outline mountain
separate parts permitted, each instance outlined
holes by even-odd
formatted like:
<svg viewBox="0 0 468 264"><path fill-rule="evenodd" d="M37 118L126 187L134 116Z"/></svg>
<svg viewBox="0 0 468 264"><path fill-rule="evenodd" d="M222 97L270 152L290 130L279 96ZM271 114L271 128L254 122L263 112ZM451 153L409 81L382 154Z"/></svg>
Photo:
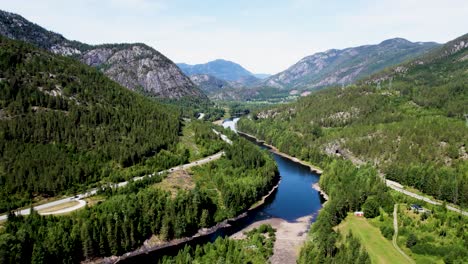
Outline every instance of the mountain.
<svg viewBox="0 0 468 264"><path fill-rule="evenodd" d="M93 46L75 41L71 41L56 33L47 30L27 20L19 15L3 11L0 11L0 34L9 38L25 41L57 54L68 56L72 56L87 64L98 68L113 80L133 91L139 91L150 96L155 96L165 98L171 98L194 97L207 99L206 97L180 70L173 62L154 49L144 44L137 43L131 44L109 44Z"/></svg>
<svg viewBox="0 0 468 264"><path fill-rule="evenodd" d="M243 87L249 87L259 82L260 79L240 65L231 61L223 60L219 59L202 64L191 65L184 63L178 63L177 65L183 72L189 76L199 74L203 74L210 75L218 79L226 81L230 83L232 87L240 88ZM202 89L209 89L209 87L205 88L202 87ZM261 77L265 75L260 74Z"/></svg>
<svg viewBox="0 0 468 264"><path fill-rule="evenodd" d="M286 70L261 81L260 85L284 89L314 89L334 85L350 84L357 80L370 75L390 66L398 64L427 52L433 48L440 45L433 42L413 42L400 38L395 38L386 40L376 45L367 45L343 49L344 50L332 49L324 52L320 52L304 58Z"/></svg>
<svg viewBox="0 0 468 264"><path fill-rule="evenodd" d="M190 76L191 81L206 93L209 94L224 89L231 87L232 87L230 83L228 81L222 80L207 74L195 74Z"/></svg>
<svg viewBox="0 0 468 264"><path fill-rule="evenodd" d="M240 65L236 63L222 59L218 59L204 64L191 65L183 63L178 63L177 65L184 73L188 75L201 74L206 74L211 75L217 78L229 81L236 81L241 78L248 76L252 76L252 73L247 70Z"/></svg>
<svg viewBox="0 0 468 264"><path fill-rule="evenodd" d="M404 74L409 70L415 68L419 66L424 67L423 65L434 63L441 61L452 55L468 48L468 33L437 48L431 50L425 54L407 62L393 67L390 67L371 76L362 80L362 83L367 84L377 84L385 82L393 79ZM458 59L462 61L468 60L468 54Z"/></svg>
<svg viewBox="0 0 468 264"><path fill-rule="evenodd" d="M180 127L180 112L172 107L160 104L139 94L132 92L106 77L103 73L72 58L51 53L24 42L10 39L0 36L0 150L0 177L2 184L0 188L0 212L29 204L31 198L60 195L67 191L74 191L105 179L116 182L123 177L125 168L135 164L144 165L143 162L161 151L165 152L177 144Z"/></svg>
<svg viewBox="0 0 468 264"><path fill-rule="evenodd" d="M292 103L279 106L256 113L252 120L244 119L238 124L240 130L257 136L276 146L282 151L315 164L326 164L330 157L343 157L358 165L371 164L384 174L386 178L414 187L435 198L466 206L468 202L468 128L466 121L468 110L468 33L415 59L382 71L355 84L345 87L332 87L317 91Z"/></svg>

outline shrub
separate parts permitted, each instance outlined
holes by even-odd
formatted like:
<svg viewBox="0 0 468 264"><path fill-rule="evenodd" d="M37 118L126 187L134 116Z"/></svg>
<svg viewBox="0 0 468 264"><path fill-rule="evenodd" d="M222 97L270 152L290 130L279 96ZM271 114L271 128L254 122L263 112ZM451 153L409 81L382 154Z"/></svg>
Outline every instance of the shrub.
<svg viewBox="0 0 468 264"><path fill-rule="evenodd" d="M407 240L406 245L409 248L411 248L416 245L418 241L416 236L412 233L410 233Z"/></svg>
<svg viewBox="0 0 468 264"><path fill-rule="evenodd" d="M381 232L384 237L390 240L392 239L394 232L394 231L393 227L385 226L381 226L380 229Z"/></svg>

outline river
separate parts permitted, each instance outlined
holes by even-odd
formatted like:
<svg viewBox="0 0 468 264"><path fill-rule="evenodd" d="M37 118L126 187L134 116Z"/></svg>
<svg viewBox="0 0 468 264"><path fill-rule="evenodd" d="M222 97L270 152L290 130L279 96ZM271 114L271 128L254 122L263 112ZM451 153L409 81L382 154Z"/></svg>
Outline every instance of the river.
<svg viewBox="0 0 468 264"><path fill-rule="evenodd" d="M308 228L321 207L324 201L318 192L311 186L319 180L319 176L308 167L274 153L272 153L278 167L281 178L278 188L266 199L264 204L256 209L248 212L247 216L237 221L230 223L229 227L223 228L211 235L197 238L187 243L126 259L121 262L130 263L142 263L151 262L156 263L163 255L173 255L186 244L193 245L214 241L218 236L230 236L233 238L242 238L242 232L264 223L270 224L277 229L277 241L275 245L274 255L272 259L272 263L295 263L295 256L300 246L306 238L307 234ZM234 122L230 121L224 122L223 126L235 129L235 124L238 118ZM247 138L266 150L267 147L250 138ZM229 122L235 123L230 125Z"/></svg>

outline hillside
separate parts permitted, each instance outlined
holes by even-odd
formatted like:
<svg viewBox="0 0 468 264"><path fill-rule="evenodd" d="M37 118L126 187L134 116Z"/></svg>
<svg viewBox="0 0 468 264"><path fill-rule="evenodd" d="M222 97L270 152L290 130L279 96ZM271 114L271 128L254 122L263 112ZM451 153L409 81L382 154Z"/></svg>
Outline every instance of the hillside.
<svg viewBox="0 0 468 264"><path fill-rule="evenodd" d="M110 78L131 90L137 90L147 95L165 98L169 98L198 97L206 100L206 96L186 77L174 63L156 50L146 45L138 43L130 44L109 44L93 46L75 41L71 41L56 33L47 30L27 20L19 15L0 10L0 34L9 38L25 41L52 52L56 54L75 57L88 65L96 67L102 71Z"/></svg>
<svg viewBox="0 0 468 264"><path fill-rule="evenodd" d="M314 89L334 85L350 84L362 78L370 75L390 66L398 64L420 55L439 45L432 42L413 42L400 38L395 38L386 40L376 45L367 45L343 49L344 50L332 49L324 52L320 52L304 58L286 70L261 81L260 85L284 89Z"/></svg>
<svg viewBox="0 0 468 264"><path fill-rule="evenodd" d="M2 184L0 192L0 212L30 203L31 199L58 195L64 192L75 192L103 179L116 180L131 176L123 172L125 168L145 161L151 156L172 148L178 141L180 112L171 107L160 105L142 96L125 89L105 76L100 72L71 58L52 54L20 41L15 41L0 37L0 178ZM159 162L165 162L162 154Z"/></svg>
<svg viewBox="0 0 468 264"><path fill-rule="evenodd" d="M381 171L385 177L416 188L434 197L468 207L468 126L464 118L468 111L468 39L465 35L434 51L412 61L377 74L371 78L356 85L324 89L290 104L258 112L253 120L243 119L239 124L240 130L256 135L279 148L283 151L316 164L326 164L331 157L342 157L356 164L370 163ZM390 78L376 78L375 76L388 76L388 72L395 72Z"/></svg>

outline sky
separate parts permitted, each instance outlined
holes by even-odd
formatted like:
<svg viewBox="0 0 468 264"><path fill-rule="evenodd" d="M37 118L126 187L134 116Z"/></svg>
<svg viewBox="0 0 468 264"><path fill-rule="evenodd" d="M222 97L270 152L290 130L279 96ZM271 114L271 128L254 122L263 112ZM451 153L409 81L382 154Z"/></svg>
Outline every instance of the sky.
<svg viewBox="0 0 468 264"><path fill-rule="evenodd" d="M468 0L283 0L236 0L232 1L214 0L50 0L0 0L0 9L19 14L31 21L68 38L90 44L142 42L151 46L175 62L183 62L191 64L203 63L216 59L226 59L240 64L253 73L266 73L273 74L284 70L306 56L333 48L343 48L369 44L376 44L386 39L397 37L402 37L412 41L433 41L444 43L468 32Z"/></svg>

